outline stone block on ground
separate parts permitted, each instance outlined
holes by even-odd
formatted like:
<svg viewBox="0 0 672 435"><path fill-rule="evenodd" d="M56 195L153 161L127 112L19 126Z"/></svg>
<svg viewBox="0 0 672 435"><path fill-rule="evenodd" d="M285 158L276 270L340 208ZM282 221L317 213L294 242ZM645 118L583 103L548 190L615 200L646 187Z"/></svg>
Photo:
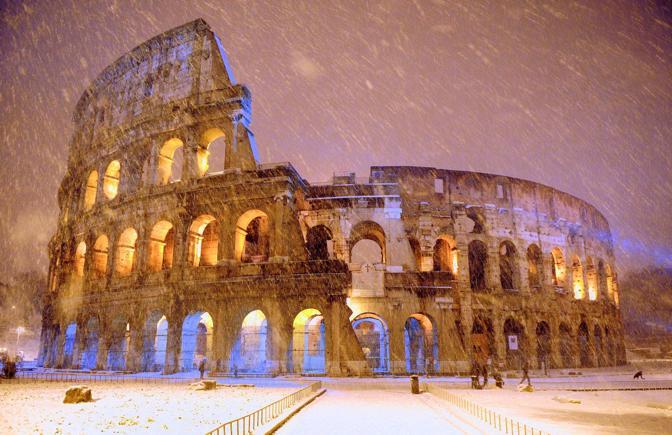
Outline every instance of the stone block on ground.
<svg viewBox="0 0 672 435"><path fill-rule="evenodd" d="M86 386L74 386L69 388L66 392L65 397L62 403L76 403L89 402L93 401L92 397L92 393L90 388Z"/></svg>
<svg viewBox="0 0 672 435"><path fill-rule="evenodd" d="M213 390L215 390L217 385L216 380L201 380L201 381L194 383L193 382L189 387L196 391Z"/></svg>

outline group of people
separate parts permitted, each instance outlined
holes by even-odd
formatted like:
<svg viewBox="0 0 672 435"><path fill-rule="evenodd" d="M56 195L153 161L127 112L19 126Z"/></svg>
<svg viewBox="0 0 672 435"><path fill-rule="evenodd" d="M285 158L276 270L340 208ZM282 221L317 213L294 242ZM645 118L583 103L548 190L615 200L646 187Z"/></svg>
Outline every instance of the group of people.
<svg viewBox="0 0 672 435"><path fill-rule="evenodd" d="M475 360L472 364L471 379L471 389L482 389L487 387L489 378L488 377L488 367L492 367L491 359L489 357L486 363L479 363ZM531 380L529 374L529 364L527 360L523 358L522 365L523 376L519 384L520 385L527 381L527 385L531 387ZM501 374L495 371L493 375L496 387L503 388L504 382ZM483 380L481 384L481 376Z"/></svg>

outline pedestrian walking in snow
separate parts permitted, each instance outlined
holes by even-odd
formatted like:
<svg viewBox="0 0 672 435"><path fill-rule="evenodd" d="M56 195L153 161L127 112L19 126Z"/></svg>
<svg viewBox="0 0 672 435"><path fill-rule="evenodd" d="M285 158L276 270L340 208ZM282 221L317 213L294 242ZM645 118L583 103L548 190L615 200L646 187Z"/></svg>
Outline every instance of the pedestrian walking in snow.
<svg viewBox="0 0 672 435"><path fill-rule="evenodd" d="M522 366L523 373L523 377L519 383L519 385L523 383L526 379L528 385L531 385L531 380L529 374L529 365L526 357L523 360L523 368Z"/></svg>
<svg viewBox="0 0 672 435"><path fill-rule="evenodd" d="M200 362L198 368L198 369L200 373L200 379L203 379L206 366L207 359L204 357Z"/></svg>

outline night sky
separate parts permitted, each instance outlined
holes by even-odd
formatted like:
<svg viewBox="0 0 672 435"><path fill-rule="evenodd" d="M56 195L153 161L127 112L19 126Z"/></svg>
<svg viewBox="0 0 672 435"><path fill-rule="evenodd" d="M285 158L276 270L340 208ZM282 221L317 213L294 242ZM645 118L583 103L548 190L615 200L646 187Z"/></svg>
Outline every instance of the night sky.
<svg viewBox="0 0 672 435"><path fill-rule="evenodd" d="M204 1L197 5L182 1L0 1L0 254L0 275L4 278L31 269L47 270L46 247L58 220L56 193L66 168L74 105L85 88L109 64L140 43L164 31L200 17L206 20L222 40L237 80L248 85L253 93L253 127L263 162L291 161L308 181L325 181L335 172L354 171L366 177L369 165L415 165L497 173L541 182L587 200L604 213L611 225L620 270L651 264L672 265L672 9L670 3L626 0L560 1L403 0L387 1Z"/></svg>

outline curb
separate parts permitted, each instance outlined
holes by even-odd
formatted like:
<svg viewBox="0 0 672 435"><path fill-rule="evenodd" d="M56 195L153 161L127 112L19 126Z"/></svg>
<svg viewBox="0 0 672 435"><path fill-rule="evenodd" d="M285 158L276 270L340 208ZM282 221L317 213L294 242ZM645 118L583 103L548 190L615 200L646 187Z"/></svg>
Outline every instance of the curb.
<svg viewBox="0 0 672 435"><path fill-rule="evenodd" d="M318 397L324 394L327 390L323 388L312 396L307 399L301 404L293 409L288 413L284 416L280 418L277 422L271 422L266 425L262 426L256 429L255 432L256 433L267 435L272 435L291 418L305 407L312 402ZM263 426L268 426L270 427L265 427Z"/></svg>

